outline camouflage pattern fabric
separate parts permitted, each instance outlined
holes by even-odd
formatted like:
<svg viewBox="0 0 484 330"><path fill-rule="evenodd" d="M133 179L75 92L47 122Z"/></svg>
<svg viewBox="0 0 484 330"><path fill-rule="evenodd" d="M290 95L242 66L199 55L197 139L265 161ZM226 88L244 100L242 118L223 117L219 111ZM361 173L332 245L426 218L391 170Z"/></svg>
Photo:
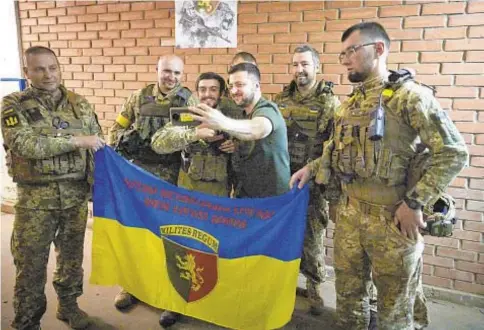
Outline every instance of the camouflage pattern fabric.
<svg viewBox="0 0 484 330"><path fill-rule="evenodd" d="M118 118L122 117L121 123L117 118L117 120L110 129L109 134L109 144L114 145L118 140L121 134L125 131L132 125L133 125L140 120L140 107L143 102L144 94L144 90L149 87L152 87L152 96L157 104L164 105L162 104L170 103L170 99L183 87L180 85L176 87L167 94L165 95L161 93L157 85L153 86L150 85L142 89L138 90L131 94L127 101L123 104L122 109ZM193 106L199 103L196 97L192 94L188 100L187 106Z"/></svg>
<svg viewBox="0 0 484 330"><path fill-rule="evenodd" d="M142 89L135 91L123 105L122 110L109 132L109 143L114 146L119 140L123 134L129 131L133 131L142 134L146 134L144 128L138 125L142 125L140 109L145 99L146 89L151 90L150 98L154 100L157 105L165 105L169 107L173 98L183 87L180 85L171 90L167 95L161 93L157 85L149 85ZM165 162L148 160L141 157L134 159L134 163L157 176L173 184L177 182L180 165L179 160L179 154L172 157L166 157L171 160ZM189 106L197 105L198 101L192 94L188 99L187 104ZM152 141L149 135L147 140Z"/></svg>
<svg viewBox="0 0 484 330"><path fill-rule="evenodd" d="M384 99L385 119L385 135L382 142L376 143L364 143L375 150L386 149L387 153L375 161L368 161L362 172L365 178L355 171L355 180L351 183L354 187L359 184L364 185L359 190L363 192L365 183L371 185L392 186L399 190L393 193L406 195L424 205L433 205L438 198L467 162L468 154L464 140L451 120L441 108L434 96L424 87L413 81L408 81L394 89L390 97ZM345 139L341 126L347 124L347 119L357 113L360 118L366 118L375 109L385 84L384 80L374 80L357 88L350 98L343 103L335 117L336 131L340 125L341 136L337 136L337 131L325 145L323 156L310 163L311 174L316 177L317 182L327 183L332 175L341 173L341 162L335 158L333 153L340 148L351 148L354 159L358 151L357 139L349 136ZM418 137L428 147L432 154L427 170L423 176L412 189L405 188L407 178L405 173L412 171L406 167L410 164L410 160L417 155L416 144ZM403 196L395 196L385 197L388 191L382 190L379 198L392 198L398 201ZM353 160L349 166L357 167L358 162ZM382 163L394 160L390 166ZM392 169L396 164L403 167L398 169ZM368 167L374 167L373 171L368 171ZM376 193L375 189L370 188L372 193ZM340 141L344 144L336 146Z"/></svg>
<svg viewBox="0 0 484 330"><path fill-rule="evenodd" d="M158 153L163 154L171 153L182 150L192 143L197 142L195 128L189 128L181 126L173 126L170 122L162 128L157 131L153 136L151 145L153 150Z"/></svg>
<svg viewBox="0 0 484 330"><path fill-rule="evenodd" d="M51 164L58 164L60 168L51 169L52 172L61 170L70 165L63 162L60 156L69 154L76 150L70 139L70 135L57 136L54 128L51 133L34 131L33 126L41 122L52 125L56 118L60 118L67 123L77 121L82 122L82 132L77 134L102 136L102 132L94 112L89 103L79 95L75 95L77 104L75 112L68 98L68 91L61 85L62 97L58 102L54 102L51 95L35 88L29 88L22 92L13 93L3 98L2 103L2 132L6 148L8 153L13 153L15 157L26 162L40 162L44 159L50 159ZM64 180L56 181L55 175L49 175L51 182L44 182L40 184L18 184L18 204L26 208L37 209L61 209L73 207L86 198L89 188L83 179L92 177L93 171L93 153L87 152L86 166L87 172L81 175L82 180ZM21 108L27 98L31 104L28 112ZM8 125L8 120L14 118L19 122L12 126ZM56 103L56 107L50 108Z"/></svg>
<svg viewBox="0 0 484 330"><path fill-rule="evenodd" d="M326 200L324 200L318 187L314 185L310 187L310 202L308 206L306 227L304 240L303 251L301 259L300 268L301 273L309 280L317 284L323 283L325 279L325 271L324 248L323 242L324 232L329 219L327 204Z"/></svg>
<svg viewBox="0 0 484 330"><path fill-rule="evenodd" d="M422 274L420 274L418 281L416 292L414 307L414 327L418 330L426 328L430 324L430 320L428 314L428 310L426 304L426 298L423 289ZM368 283L368 292L370 309L374 312L378 311L377 305L378 295L377 290L372 280ZM421 263L423 263L423 259L421 259ZM371 272L370 275L371 278Z"/></svg>
<svg viewBox="0 0 484 330"><path fill-rule="evenodd" d="M317 183L328 183L331 177L338 175L342 181L348 173L352 176L343 185L343 195L335 230L335 243L334 259L336 275L337 307L338 318L343 329L367 329L369 319L368 296L370 277L368 273L372 271L375 284L378 290L379 329L413 329L421 323L427 322L425 300L421 291L421 251L424 242L416 242L404 237L393 223L393 214L375 214L375 207L394 211L404 195L425 205L433 205L448 185L457 175L467 162L468 154L463 138L430 92L416 82L408 81L392 87L383 99L385 119L384 138L373 143L364 136L371 112L376 109L381 92L388 88L384 79L370 79L359 87L342 105L335 116L335 133L325 145L322 157L310 163L309 168ZM420 139L429 149L432 155L425 173L414 187L407 187L408 173L412 173L411 160L417 153L416 142ZM370 205L357 210L348 200ZM366 153L371 150L378 151L373 161ZM365 214L366 210L373 214Z"/></svg>
<svg viewBox="0 0 484 330"><path fill-rule="evenodd" d="M341 329L367 330L369 323L369 304L368 289L371 285L369 272L373 270L373 278L378 291L378 329L414 329L413 307L421 270L421 259L424 246L422 237L415 241L403 236L394 224L392 213L384 212L382 207L381 214L365 214L350 204L339 208L338 218L335 229L335 238L334 261L336 277L337 307L337 319Z"/></svg>
<svg viewBox="0 0 484 330"><path fill-rule="evenodd" d="M315 137L309 143L308 153L304 157L304 164L317 154L309 154L316 148L322 153L324 139L328 139L331 132L334 113L340 104L339 100L332 92L330 88L323 88L326 82L322 81L315 84L314 88L303 95L297 88L296 82L292 81L284 90L276 96L274 101L282 112L289 130L292 125L300 125L310 135ZM303 251L300 268L301 272L308 279L318 284L324 282L325 270L323 238L325 229L329 219L327 203L318 186L310 185L310 200L308 208L308 214ZM293 173L302 167L300 163L295 161L291 149L296 144L289 142L289 152L291 156L291 172Z"/></svg>
<svg viewBox="0 0 484 330"><path fill-rule="evenodd" d="M201 158L205 159L209 154L211 159L209 168L205 168L207 163L201 164L202 170L206 171L225 172L226 176L221 173L210 173L214 178L208 181L201 178L196 178L188 173L190 169L186 169L180 168L178 180L178 186L191 190L199 191L214 195L227 197L230 193L232 179L227 176L230 154L221 153L217 148L202 140L197 140L195 128L179 126L173 126L170 122L153 134L151 146L154 151L161 154L173 153L181 150L192 156L193 152L203 154ZM216 108L229 117L233 118L237 116L237 111L242 111L232 102L223 96ZM215 168L214 163L225 163L224 168ZM222 176L226 178L222 180L215 180L215 176ZM191 163L194 159L185 159ZM220 162L215 161L220 158Z"/></svg>
<svg viewBox="0 0 484 330"><path fill-rule="evenodd" d="M76 298L82 294L83 274L82 266L84 237L87 218L87 201L90 190L88 179L94 166L88 166L82 180L67 180L55 181L54 175L51 182L23 184L18 182L16 212L11 242L11 249L16 269L16 282L14 290L14 304L15 318L11 326L18 329L27 329L34 328L39 324L46 307L45 289L47 262L51 243L54 242L57 254L57 266L54 275L54 286L61 302L75 302ZM54 100L51 94L32 88L5 96L2 101L2 132L7 150L19 159L32 160L45 159L67 154L76 149L68 136L61 136L38 133L32 129L32 123L45 120L52 121L56 115L66 122L80 120L84 131L83 135L97 135L102 137L102 132L92 108L85 99L78 95L74 95L78 105L73 106L65 88L60 86L62 96L60 100ZM30 107L31 111L25 111L22 101L27 99L35 103L35 107ZM93 163L92 154L88 153L87 163Z"/></svg>
<svg viewBox="0 0 484 330"><path fill-rule="evenodd" d="M334 114L340 103L339 99L333 94L331 88L332 84L321 81L315 84L315 86L305 94L300 93L294 80L280 93L277 94L274 101L278 106L285 119L288 128L289 146L289 150L291 157L291 172L294 173L307 163L308 160L312 160L317 158L322 154L323 141L327 140L332 131L332 126ZM298 147L305 147L305 151L295 150ZM296 136L290 134L294 129Z"/></svg>
<svg viewBox="0 0 484 330"><path fill-rule="evenodd" d="M186 149L195 144L201 144L200 148L202 148L212 156L211 148L209 144L195 139L195 128L190 128L179 126L173 126L170 122L161 129L156 132L153 136L151 145L153 150L158 153L171 153ZM220 196L229 196L229 189L227 177L222 181L213 180L207 181L202 181L200 177L198 180L187 174L188 169L179 168L179 172L177 185L186 189L204 192L210 194ZM218 155L213 154L213 158L225 158L226 164L229 156L228 154L217 153ZM200 170L211 170L205 169L202 163ZM222 172L227 173L227 165ZM217 174L213 173L214 177ZM210 162L214 164L215 162Z"/></svg>
<svg viewBox="0 0 484 330"><path fill-rule="evenodd" d="M56 210L37 210L24 208L17 205L11 244L11 249L16 269L16 281L14 289L14 303L15 318L11 326L17 329L30 329L38 325L46 309L46 297L44 293L47 275L46 271L51 243L55 245L57 257L56 269L54 273L53 284L60 302L66 305L75 300L83 293L83 271L82 267L84 238L87 219L87 201L79 205L68 209Z"/></svg>

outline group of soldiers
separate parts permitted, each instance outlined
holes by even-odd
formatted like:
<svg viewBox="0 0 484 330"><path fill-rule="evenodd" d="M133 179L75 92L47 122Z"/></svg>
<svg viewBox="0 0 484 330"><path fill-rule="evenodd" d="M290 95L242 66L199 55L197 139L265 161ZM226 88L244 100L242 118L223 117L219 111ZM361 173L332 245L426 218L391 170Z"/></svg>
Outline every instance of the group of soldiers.
<svg viewBox="0 0 484 330"><path fill-rule="evenodd" d="M268 197L283 194L294 186L310 185L310 200L300 269L307 279L306 289L302 293L309 299L312 315L322 314L324 305L320 287L324 279L323 234L330 218L334 223L334 265L336 274L337 322L342 329L405 329L424 328L428 321L422 287L422 262L423 240L418 230L425 229L424 213L432 217L433 207L451 181L466 164L468 155L463 139L434 97L430 89L415 81L410 71L389 72L386 66L390 41L383 27L376 22L355 24L343 33L340 63L346 67L349 81L358 84L349 98L342 103L332 92L333 83L316 79L320 66L319 53L309 45L297 46L292 57L293 80L271 102L262 95L259 70L255 58L247 52L236 53L228 72L228 85L220 75L212 72L201 73L195 84L196 95L182 85L183 61L175 55L162 56L157 65L157 82L133 93L125 103L109 133L109 144L130 161L166 181L187 189L225 197L242 198ZM89 326L89 316L77 306L77 299L82 293L82 271L83 243L93 166L93 153L105 145L95 113L85 99L63 88L57 58L50 49L34 45L25 52L25 73L32 83L30 89L4 97L2 104L2 132L10 160L9 168L18 188L18 200L11 247L17 271L14 298L15 318L12 325L18 329L40 329L40 320L47 306L44 291L49 247L53 241L57 252L57 266L54 277L54 286L58 295L57 317L77 330ZM191 119L201 123L197 126L175 125L170 119L170 108L188 107ZM115 298L115 306L122 311L139 301L123 289ZM165 328L180 320L181 314L165 310L158 321ZM412 180L416 170L414 159L422 153L427 157L425 170Z"/></svg>

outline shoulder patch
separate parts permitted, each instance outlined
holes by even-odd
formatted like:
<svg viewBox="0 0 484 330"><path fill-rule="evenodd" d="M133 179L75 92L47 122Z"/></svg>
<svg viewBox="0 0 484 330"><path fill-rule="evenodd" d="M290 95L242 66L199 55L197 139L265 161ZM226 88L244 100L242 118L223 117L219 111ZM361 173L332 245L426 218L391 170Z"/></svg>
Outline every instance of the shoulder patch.
<svg viewBox="0 0 484 330"><path fill-rule="evenodd" d="M14 108L12 107L8 107L2 111L2 118L3 124L7 127L13 127L17 126L20 122L20 120Z"/></svg>
<svg viewBox="0 0 484 330"><path fill-rule="evenodd" d="M43 117L41 113L39 108L31 108L26 110L28 115L34 123L35 122L36 122L43 119Z"/></svg>

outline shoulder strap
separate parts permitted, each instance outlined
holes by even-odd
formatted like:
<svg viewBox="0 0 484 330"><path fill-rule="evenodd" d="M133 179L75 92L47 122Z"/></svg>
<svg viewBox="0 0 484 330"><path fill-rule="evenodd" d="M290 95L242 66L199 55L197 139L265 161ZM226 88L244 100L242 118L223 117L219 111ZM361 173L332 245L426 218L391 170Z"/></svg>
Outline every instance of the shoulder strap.
<svg viewBox="0 0 484 330"><path fill-rule="evenodd" d="M334 83L330 81L326 81L322 80L323 81L320 81L316 90L317 94L317 95L326 94L333 94L332 87L333 89Z"/></svg>
<svg viewBox="0 0 484 330"><path fill-rule="evenodd" d="M176 95L184 100L184 103L187 103L189 98L191 97L192 93L189 88L183 87L176 93Z"/></svg>
<svg viewBox="0 0 484 330"><path fill-rule="evenodd" d="M74 113L77 119L81 118L80 103L82 99L80 96L75 93L71 91L67 91L67 97L68 101L72 106Z"/></svg>

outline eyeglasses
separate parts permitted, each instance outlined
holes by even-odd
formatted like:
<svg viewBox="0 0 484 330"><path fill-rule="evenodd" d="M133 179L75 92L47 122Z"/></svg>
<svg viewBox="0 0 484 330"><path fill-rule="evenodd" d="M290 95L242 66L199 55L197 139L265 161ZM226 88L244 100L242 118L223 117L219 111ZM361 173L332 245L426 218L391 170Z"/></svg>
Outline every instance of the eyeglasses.
<svg viewBox="0 0 484 330"><path fill-rule="evenodd" d="M363 47L370 45L374 45L377 43L375 42L371 42L373 43L369 43L353 46L348 47L346 51L341 52L339 55L339 59L340 63L344 61L346 58L350 58L354 56L358 50L362 48Z"/></svg>

